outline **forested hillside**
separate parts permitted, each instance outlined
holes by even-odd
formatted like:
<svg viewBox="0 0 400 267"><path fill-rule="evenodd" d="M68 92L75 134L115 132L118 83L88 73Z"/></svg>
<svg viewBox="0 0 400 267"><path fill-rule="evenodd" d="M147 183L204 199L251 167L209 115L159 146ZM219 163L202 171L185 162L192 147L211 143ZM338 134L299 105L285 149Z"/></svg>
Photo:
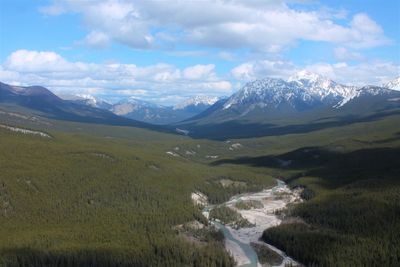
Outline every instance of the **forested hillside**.
<svg viewBox="0 0 400 267"><path fill-rule="evenodd" d="M0 256L4 266L232 266L233 261L224 249L220 235L206 234L200 239L177 230L177 226L186 225L196 220L206 224L199 208L192 204L191 193L197 191L205 193L211 203L222 203L234 195L250 191L254 192L274 185L276 178L284 179L293 187L304 186L303 196L306 201L286 211L289 217L301 218L296 224L288 223L266 231L262 238L280 248L299 261L309 266L364 266L372 263L395 267L399 257L399 157L398 117L394 116L379 120L303 134L234 140L223 142L191 139L183 136L163 134L140 129L60 122L14 113L0 115L4 125L29 125L28 129L45 133L47 137L0 128Z"/></svg>
<svg viewBox="0 0 400 267"><path fill-rule="evenodd" d="M263 235L263 241L276 246L307 266L399 266L400 249L400 175L400 135L398 127L398 115L370 123L362 123L348 127L339 127L334 130L325 130L312 134L278 137L267 137L254 140L249 139L242 144L257 151L256 156L245 156L215 161L214 165L222 166L230 164L255 167L280 176L293 188L303 188L302 196L305 202L276 213L282 214L284 223L279 226L266 230ZM268 146L267 153L262 153L262 144Z"/></svg>
<svg viewBox="0 0 400 267"><path fill-rule="evenodd" d="M304 195L308 201L289 210L287 215L302 218L304 222L292 224L285 224L264 231L263 239L267 242L274 244L302 262L312 266L400 266L400 181L399 177L400 169L400 147L394 148L367 149L359 150L352 153L334 155L321 167L310 164L314 168L292 182L293 186L297 185L306 186L307 190Z"/></svg>
<svg viewBox="0 0 400 267"><path fill-rule="evenodd" d="M220 239L211 235L201 242L192 242L176 232L175 226L198 219L203 221L199 209L192 204L190 194L207 180L217 180L224 175L234 179L253 176L247 169L239 168L211 167L181 158L174 158L165 153L168 148L181 140L179 136L171 136L139 130L98 126L98 136L85 134L66 134L58 131L46 132L49 137L14 132L0 127L0 237L0 258L5 266L233 266L233 261L224 249ZM255 173L260 188L275 182L272 177ZM154 137L154 142L142 143L141 138ZM81 129L88 130L93 126L81 124ZM126 137L110 137L112 133Z"/></svg>

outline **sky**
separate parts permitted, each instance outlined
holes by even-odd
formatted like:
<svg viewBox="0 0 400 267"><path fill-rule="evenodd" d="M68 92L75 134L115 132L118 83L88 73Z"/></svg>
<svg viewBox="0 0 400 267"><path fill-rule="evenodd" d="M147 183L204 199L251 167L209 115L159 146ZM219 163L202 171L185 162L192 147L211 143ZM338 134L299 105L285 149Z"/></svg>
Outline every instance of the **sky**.
<svg viewBox="0 0 400 267"><path fill-rule="evenodd" d="M35 0L1 0L0 5L0 81L17 85L43 85L59 95L90 94L114 102L129 96L166 105L172 105L194 95L228 96L238 90L248 81L269 77L286 79L302 69L317 73L340 83L360 86L368 84L380 85L400 76L400 1L394 0L332 0L328 1L306 0L181 0Z"/></svg>

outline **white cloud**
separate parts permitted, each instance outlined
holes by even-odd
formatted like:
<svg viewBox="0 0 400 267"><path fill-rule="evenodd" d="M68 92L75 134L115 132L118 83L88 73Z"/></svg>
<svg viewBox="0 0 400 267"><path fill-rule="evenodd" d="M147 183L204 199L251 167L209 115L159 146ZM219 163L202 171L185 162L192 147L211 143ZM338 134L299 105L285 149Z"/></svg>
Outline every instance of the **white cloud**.
<svg viewBox="0 0 400 267"><path fill-rule="evenodd" d="M218 59L219 58L227 61L234 61L236 58L234 54L227 51L222 51L217 54Z"/></svg>
<svg viewBox="0 0 400 267"><path fill-rule="evenodd" d="M148 91L147 90L137 89L135 90L114 90L118 93L117 94L129 96L142 96L140 97L146 96L148 95Z"/></svg>
<svg viewBox="0 0 400 267"><path fill-rule="evenodd" d="M186 68L183 71L183 77L189 80L200 80L209 79L215 77L215 73L213 72L216 65L210 64L206 65L197 65Z"/></svg>
<svg viewBox="0 0 400 267"><path fill-rule="evenodd" d="M98 48L104 48L108 46L110 39L108 35L102 32L94 31L92 31L86 36L83 42L83 44L85 44L91 47Z"/></svg>
<svg viewBox="0 0 400 267"><path fill-rule="evenodd" d="M71 12L81 14L84 26L91 32L100 32L115 41L135 48L150 49L166 45L170 46L184 42L196 45L231 49L240 48L249 48L255 51L259 51L277 53L301 40L321 41L334 43L355 48L373 47L386 44L390 42L379 25L367 15L363 13L356 14L345 24L336 22L337 18L342 20L347 17L345 11L335 12L329 12L322 10L313 10L307 11L293 9L282 1L263 1L259 0L245 1L222 0L218 1L207 0L199 1L150 1L142 0L136 1L116 0L83 1L63 0L57 0L51 5L40 10L49 15L57 15L63 12Z"/></svg>
<svg viewBox="0 0 400 267"><path fill-rule="evenodd" d="M192 50L186 51L188 50L184 50L182 51L170 51L166 53L169 55L183 57L202 57L207 56L210 54L206 51L202 50Z"/></svg>
<svg viewBox="0 0 400 267"><path fill-rule="evenodd" d="M43 52L23 50L19 50L12 53L7 59L4 65L5 65L6 69L11 70L22 72L43 72L50 71L52 72L63 71L74 68L71 64L66 61L59 55L53 52Z"/></svg>
<svg viewBox="0 0 400 267"><path fill-rule="evenodd" d="M366 58L361 54L362 53L350 51L344 47L338 47L334 49L334 52L335 58L341 61L358 60L358 61L363 60Z"/></svg>
<svg viewBox="0 0 400 267"><path fill-rule="evenodd" d="M376 85L380 85L400 75L400 66L396 63L384 61L364 61L358 64L348 64L344 62L338 62L333 64L327 63L317 63L304 66L297 66L288 61L283 61L263 60L261 61L255 61L244 63L232 69L230 74L242 85L244 81L246 81L271 77L287 79L291 75L300 70L305 69L311 72L319 74L340 83L354 85L362 86L370 84Z"/></svg>
<svg viewBox="0 0 400 267"><path fill-rule="evenodd" d="M338 62L333 64L321 62L304 66L296 66L293 62L282 60L257 60L240 64L222 77L216 74L214 64L190 66L186 68L179 68L173 65L162 63L146 66L138 66L134 64L122 64L117 62L105 63L71 62L54 52L44 51L17 50L9 55L5 62L0 66L0 81L20 85L40 85L45 86L60 94L91 93L102 96L106 96L114 100L119 97L134 96L145 100L154 101L163 104L173 104L183 98L200 94L214 96L229 95L247 81L267 77L286 78L302 69L321 74L340 83L359 85L374 84L379 85L400 75L400 66L396 63L384 61L363 61L358 64L349 64L345 62Z"/></svg>
<svg viewBox="0 0 400 267"><path fill-rule="evenodd" d="M372 61L370 62L365 62L358 64L350 65L346 63L342 62L337 63L333 64L323 63L318 63L307 66L306 67L307 70L323 75L332 79L340 83L348 84L357 85L361 86L369 84L376 85L381 85L386 82L400 75L400 66L392 62L380 61Z"/></svg>
<svg viewBox="0 0 400 267"><path fill-rule="evenodd" d="M0 69L0 80L6 83L32 85L40 85L48 87L56 92L61 94L82 93L91 93L96 88L96 94L125 96L129 94L145 98L159 98L167 99L166 96L190 96L198 94L221 95L229 95L232 89L230 81L217 76L214 70L215 66L211 64L207 65L196 65L181 69L173 65L161 63L144 67L140 67L134 64L106 63L100 64L81 62L70 62L55 52L45 51L17 50L10 55L2 65Z"/></svg>
<svg viewBox="0 0 400 267"><path fill-rule="evenodd" d="M231 73L234 78L238 80L253 80L257 78L254 69L254 63L245 63L236 67L231 70Z"/></svg>
<svg viewBox="0 0 400 267"><path fill-rule="evenodd" d="M384 36L384 33L382 28L366 14L360 13L354 16L351 22L351 27L352 31L351 38L347 43L351 46L356 47L372 47L390 43L390 40Z"/></svg>
<svg viewBox="0 0 400 267"><path fill-rule="evenodd" d="M49 15L54 16L63 14L65 12L64 8L60 5L54 4L55 5L46 6L39 8L39 11L47 15Z"/></svg>
<svg viewBox="0 0 400 267"><path fill-rule="evenodd" d="M108 38L127 45L138 48L150 48L153 44L154 38L150 32L150 23L140 14L137 6L130 1L120 0L83 1L65 0L59 0L54 2L54 4L40 9L40 11L48 15L58 15L63 13L70 12L81 14L83 19L83 24L90 32L86 39L89 38L92 32L99 32L107 34ZM54 10L60 10L60 12L51 12Z"/></svg>
<svg viewBox="0 0 400 267"><path fill-rule="evenodd" d="M259 78L267 77L282 78L286 78L298 70L298 68L292 63L288 61L276 60L277 61L271 60L261 60L255 61L245 63L238 66L231 70L231 74L235 79L243 81L253 80Z"/></svg>

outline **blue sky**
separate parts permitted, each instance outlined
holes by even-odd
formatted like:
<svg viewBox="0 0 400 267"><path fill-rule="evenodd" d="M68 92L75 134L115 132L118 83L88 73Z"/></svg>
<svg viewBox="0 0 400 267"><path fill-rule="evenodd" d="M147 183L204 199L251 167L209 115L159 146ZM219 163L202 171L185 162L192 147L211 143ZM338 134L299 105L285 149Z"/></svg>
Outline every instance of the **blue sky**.
<svg viewBox="0 0 400 267"><path fill-rule="evenodd" d="M1 0L0 5L0 80L7 83L27 85L38 84L46 86L61 95L74 94L92 94L111 100L132 96L164 104L173 104L193 95L207 95L216 96L229 95L249 80L267 77L287 78L296 72L303 69L315 72L342 83L359 85L366 84L380 84L399 76L400 54L400 1L306 1L260 0L234 1L141 1L118 0L80 1L63 0L47 1Z"/></svg>

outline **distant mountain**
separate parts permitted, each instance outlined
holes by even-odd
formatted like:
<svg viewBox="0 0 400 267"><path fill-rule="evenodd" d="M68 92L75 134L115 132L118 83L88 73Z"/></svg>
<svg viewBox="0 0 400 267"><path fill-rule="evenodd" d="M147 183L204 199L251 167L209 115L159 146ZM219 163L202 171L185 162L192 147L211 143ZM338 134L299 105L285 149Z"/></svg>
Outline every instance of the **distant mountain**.
<svg viewBox="0 0 400 267"><path fill-rule="evenodd" d="M400 77L397 77L397 78L383 85L383 87L388 88L394 90L400 91Z"/></svg>
<svg viewBox="0 0 400 267"><path fill-rule="evenodd" d="M108 110L112 108L112 104L100 98L87 94L78 94L76 95L71 95L61 96L62 99L67 100L73 101L73 102L81 104L90 106L96 108L105 109L103 110Z"/></svg>
<svg viewBox="0 0 400 267"><path fill-rule="evenodd" d="M44 87L38 86L30 86L26 87L9 85L0 82L0 106L7 108L16 108L20 107L27 108L40 115L50 118L57 119L80 122L99 123L103 124L131 126L165 131L162 128L141 122L118 116L111 112L106 110L94 107L71 100L65 100L60 98Z"/></svg>
<svg viewBox="0 0 400 267"><path fill-rule="evenodd" d="M134 98L130 98L124 99L112 106L109 110L118 115L137 120L155 124L166 124L175 123L192 117L200 113L208 108L218 100L218 98L201 96L195 96L197 97L190 98L179 104L173 107L160 105L145 101Z"/></svg>
<svg viewBox="0 0 400 267"><path fill-rule="evenodd" d="M167 124L180 121L191 116L183 112L179 112L175 111L172 107L168 107L137 99L132 97L127 99L122 100L112 106L110 110L114 113L118 115L137 120L154 124Z"/></svg>
<svg viewBox="0 0 400 267"><path fill-rule="evenodd" d="M369 86L359 87L340 84L316 74L302 71L285 80L273 78L267 78L250 82L228 98L222 99L211 97L198 96L186 100L173 107L168 107L133 98L127 98L113 105L105 101L89 95L79 95L66 100L62 99L43 87L37 86L22 87L0 83L0 105L11 105L24 107L35 111L46 117L74 121L99 123L117 125L124 125L161 130L169 129L174 132L176 128L193 137L219 139L251 137L305 132L362 121L369 121L400 112L400 103L399 78L383 86ZM147 124L169 124L167 127Z"/></svg>
<svg viewBox="0 0 400 267"><path fill-rule="evenodd" d="M200 113L208 108L215 103L218 99L217 97L197 96L189 98L173 107L171 106L164 106L132 97L121 100L115 104L111 104L106 101L94 96L86 94L79 94L75 95L62 95L61 98L77 104L84 105L109 111L119 116L121 116L135 120L158 125L164 125L178 122L192 117Z"/></svg>
<svg viewBox="0 0 400 267"><path fill-rule="evenodd" d="M173 110L181 110L186 111L193 114L194 115L196 115L205 110L211 106L219 100L219 98L217 97L205 96L194 96L183 101L174 106Z"/></svg>
<svg viewBox="0 0 400 267"><path fill-rule="evenodd" d="M141 100L131 97L130 98L124 99L113 105L111 109L115 114L124 116L131 113L147 109L161 109L165 107L153 103Z"/></svg>
<svg viewBox="0 0 400 267"><path fill-rule="evenodd" d="M303 71L291 77L286 81L282 79L267 78L262 80L257 80L247 84L235 94L228 99L224 106L223 110L232 109L244 109L245 114L257 107L268 109L279 109L282 107L290 108L296 111L300 111L312 108L321 105L335 106L337 107L342 106L357 95L357 87L342 85L318 75Z"/></svg>
<svg viewBox="0 0 400 267"><path fill-rule="evenodd" d="M13 100L17 101L26 99L26 100L39 98L43 101L55 101L57 102L62 100L50 91L43 87L39 86L21 87L23 86L13 86L5 84L0 82L0 101Z"/></svg>
<svg viewBox="0 0 400 267"><path fill-rule="evenodd" d="M229 138L238 137L259 136L271 133L285 132L290 134L290 129L281 126L296 125L296 127L290 127L291 131L305 131L307 127L312 129L329 125L327 119L331 123L349 123L378 112L382 112L399 108L400 92L383 87L371 86L360 87L343 85L313 73L302 71L286 80L271 78L267 78L247 83L243 88L224 101L218 103L193 118L176 125L181 129L189 130L189 134L196 137ZM305 127L299 127L302 123Z"/></svg>

